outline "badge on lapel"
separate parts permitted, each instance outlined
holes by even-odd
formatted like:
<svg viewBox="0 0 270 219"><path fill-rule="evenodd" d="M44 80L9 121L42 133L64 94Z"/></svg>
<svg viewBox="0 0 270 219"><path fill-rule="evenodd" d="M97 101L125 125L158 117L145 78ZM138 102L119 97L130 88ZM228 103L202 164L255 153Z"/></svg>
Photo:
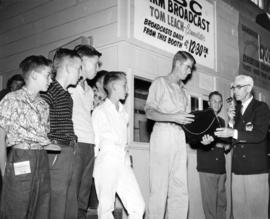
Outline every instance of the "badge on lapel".
<svg viewBox="0 0 270 219"><path fill-rule="evenodd" d="M247 122L245 125L245 130L248 131L252 131L253 129L253 124L251 122Z"/></svg>

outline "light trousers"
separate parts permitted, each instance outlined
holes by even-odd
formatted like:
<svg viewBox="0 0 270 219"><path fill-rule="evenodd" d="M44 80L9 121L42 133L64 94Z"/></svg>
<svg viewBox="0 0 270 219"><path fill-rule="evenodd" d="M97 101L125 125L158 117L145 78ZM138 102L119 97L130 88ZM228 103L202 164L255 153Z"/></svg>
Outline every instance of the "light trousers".
<svg viewBox="0 0 270 219"><path fill-rule="evenodd" d="M98 212L98 219L113 219L112 211L114 210L115 195L117 194L120 198L129 215L129 219L142 219L144 212L145 208L145 204L136 179L133 171L130 165L129 157L124 150L120 150L116 147L113 146L109 149L101 150L98 155L95 162L94 173L95 183L97 195L99 201Z"/></svg>
<svg viewBox="0 0 270 219"><path fill-rule="evenodd" d="M187 168L187 156L185 135L182 129L177 125L166 123L156 123L152 132L150 142L150 186L149 209L149 219L163 219L166 213L168 219L183 219L187 218L188 206Z"/></svg>
<svg viewBox="0 0 270 219"><path fill-rule="evenodd" d="M232 174L232 191L233 209L233 213L234 219L268 219L268 204L269 194L268 177L268 173L263 174L245 175L240 175Z"/></svg>

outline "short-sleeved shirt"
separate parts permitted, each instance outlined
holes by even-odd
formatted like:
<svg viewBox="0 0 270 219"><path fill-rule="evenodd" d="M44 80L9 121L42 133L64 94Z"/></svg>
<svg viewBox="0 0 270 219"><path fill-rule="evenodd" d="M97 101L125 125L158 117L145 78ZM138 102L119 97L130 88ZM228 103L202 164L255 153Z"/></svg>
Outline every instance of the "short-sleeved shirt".
<svg viewBox="0 0 270 219"><path fill-rule="evenodd" d="M176 113L180 111L186 111L187 103L187 97L184 91L184 88L182 82L181 84L169 82L165 77L160 77L155 80L154 80L149 89L149 93L147 99L145 107L145 111L146 110L150 107L151 107L162 113L166 113L171 114Z"/></svg>
<svg viewBox="0 0 270 219"><path fill-rule="evenodd" d="M7 146L11 146L22 143L33 143L48 144L49 140L47 136L50 127L49 122L49 107L47 103L39 96L35 96L29 92L25 86L22 89L9 93L4 97L0 103L0 126L5 130L6 134L6 140Z"/></svg>
<svg viewBox="0 0 270 219"><path fill-rule="evenodd" d="M49 139L51 140L66 141L70 141L77 140L77 137L74 132L72 117L73 107L73 101L68 91L66 90L55 80L50 86L46 93L42 93L41 96L48 104L50 108L49 119L50 117L50 130L48 134Z"/></svg>
<svg viewBox="0 0 270 219"><path fill-rule="evenodd" d="M119 110L117 110L115 105L108 99L106 99L105 102L100 105L94 109L92 117L93 121L93 125L95 134L95 142L98 149L100 149L112 146L116 146L122 149L127 146L128 131L127 126L128 128L128 115L123 105L119 101Z"/></svg>
<svg viewBox="0 0 270 219"><path fill-rule="evenodd" d="M78 137L78 141L81 142L85 143L94 144L94 133L92 123L91 112L93 109L93 104L94 92L93 92L91 87L86 84L85 83L85 88L84 90L80 84L79 84L74 88L69 88L68 90L73 100L73 114L72 118L74 126L75 133Z"/></svg>

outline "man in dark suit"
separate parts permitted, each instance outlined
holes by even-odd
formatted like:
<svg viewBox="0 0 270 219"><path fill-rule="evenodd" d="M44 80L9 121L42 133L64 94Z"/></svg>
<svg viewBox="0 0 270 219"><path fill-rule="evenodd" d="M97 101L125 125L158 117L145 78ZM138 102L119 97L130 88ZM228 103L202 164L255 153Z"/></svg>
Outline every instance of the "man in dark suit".
<svg viewBox="0 0 270 219"><path fill-rule="evenodd" d="M226 219L226 210L227 204L225 183L226 181L225 156L225 146L227 150L227 148L225 144L219 140L207 145L199 145L197 152L197 169L199 173L200 185L201 189L202 203L205 216L205 219ZM214 91L209 94L209 99L208 103L210 108L212 108L215 114L218 121L218 127L225 127L225 121L220 117L218 115L222 107L222 95L218 91Z"/></svg>
<svg viewBox="0 0 270 219"><path fill-rule="evenodd" d="M267 146L267 134L270 116L270 112L266 103L254 99L251 93L254 83L252 78L245 75L238 75L235 79L232 88L235 99L241 103L237 105L235 110L231 108L228 113L229 117L229 124L231 128L218 128L214 135L221 137L231 137L233 146L232 167L232 191L233 211L234 219L242 218L249 219L253 219L257 218L261 219L268 218L268 200L269 196L268 177Z"/></svg>

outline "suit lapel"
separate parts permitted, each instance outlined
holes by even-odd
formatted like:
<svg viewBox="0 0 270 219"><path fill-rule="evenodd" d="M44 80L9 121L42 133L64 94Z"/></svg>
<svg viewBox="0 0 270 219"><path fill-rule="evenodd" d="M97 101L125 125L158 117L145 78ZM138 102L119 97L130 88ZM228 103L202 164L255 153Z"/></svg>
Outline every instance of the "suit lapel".
<svg viewBox="0 0 270 219"><path fill-rule="evenodd" d="M251 102L250 102L243 115L243 120L245 120L249 118L252 113L254 104L255 104L256 100L255 101L254 96Z"/></svg>

